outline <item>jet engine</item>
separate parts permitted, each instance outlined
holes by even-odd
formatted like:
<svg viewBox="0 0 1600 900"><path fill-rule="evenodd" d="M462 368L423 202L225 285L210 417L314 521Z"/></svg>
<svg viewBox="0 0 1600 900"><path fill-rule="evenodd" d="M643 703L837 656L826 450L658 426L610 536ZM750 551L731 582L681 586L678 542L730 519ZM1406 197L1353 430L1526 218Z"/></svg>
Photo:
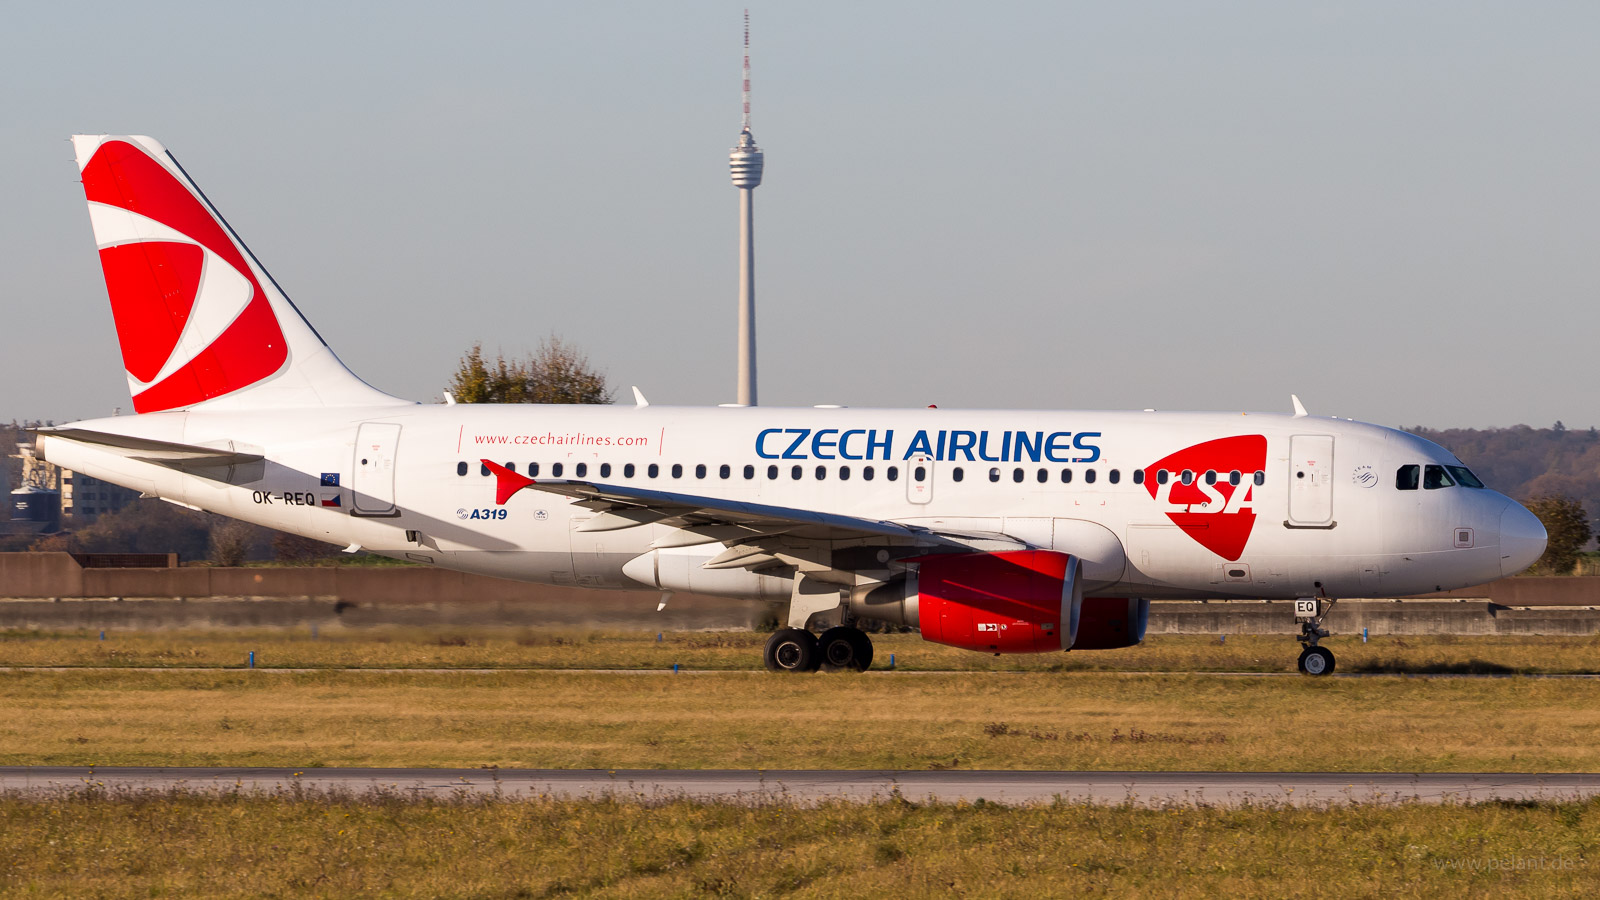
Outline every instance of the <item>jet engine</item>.
<svg viewBox="0 0 1600 900"><path fill-rule="evenodd" d="M1081 561L1075 556L1043 549L989 553L940 554L906 559L907 577L850 598L850 610L859 616L919 627L925 640L973 650L997 653L1023 653L1067 650L1074 646L1084 605Z"/></svg>

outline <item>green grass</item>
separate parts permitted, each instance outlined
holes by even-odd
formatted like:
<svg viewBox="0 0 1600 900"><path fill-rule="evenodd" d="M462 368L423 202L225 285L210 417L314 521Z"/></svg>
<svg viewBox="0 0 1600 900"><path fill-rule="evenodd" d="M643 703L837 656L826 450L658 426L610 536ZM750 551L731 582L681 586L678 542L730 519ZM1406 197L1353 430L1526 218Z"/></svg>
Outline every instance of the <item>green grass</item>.
<svg viewBox="0 0 1600 900"><path fill-rule="evenodd" d="M514 671L483 673L69 671L0 674L0 764L544 767L563 768L984 768L993 769L1403 771L1600 771L1600 680L1391 678L1329 679L1045 672L778 676L763 672L692 675Z"/></svg>
<svg viewBox="0 0 1600 900"><path fill-rule="evenodd" d="M259 666L298 668L349 667L387 668L582 668L669 669L675 664L695 669L759 671L765 634L745 632L665 632L657 642L657 633L572 629L348 627L321 627L313 638L311 628L243 630L107 631L102 641L98 631L48 632L17 630L0 632L0 666L242 666L253 649ZM896 670L914 671L1033 672L1283 672L1292 671L1300 646L1289 636L1244 636L1158 635L1128 649L996 657L925 642L916 634L875 635L876 668L887 668L892 654ZM1338 636L1325 643L1337 653L1341 672L1584 674L1600 672L1600 636L1384 636L1363 643L1357 636Z"/></svg>
<svg viewBox="0 0 1600 900"><path fill-rule="evenodd" d="M445 801L290 792L275 795L111 794L91 791L36 798L0 795L0 894L31 897L668 897L1072 897L1539 897L1600 895L1600 803L1355 806L1319 810L1278 807L1143 809L1062 804L1010 810L987 804L839 803L803 810L781 803L746 806L675 801L656 804L603 801Z"/></svg>

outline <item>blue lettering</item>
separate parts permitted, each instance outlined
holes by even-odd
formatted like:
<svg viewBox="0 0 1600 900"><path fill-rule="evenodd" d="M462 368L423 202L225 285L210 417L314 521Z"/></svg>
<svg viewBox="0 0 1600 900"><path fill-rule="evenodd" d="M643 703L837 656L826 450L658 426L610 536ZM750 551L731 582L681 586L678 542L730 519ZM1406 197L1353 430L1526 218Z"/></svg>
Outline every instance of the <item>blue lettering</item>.
<svg viewBox="0 0 1600 900"><path fill-rule="evenodd" d="M793 441L785 451L781 458L786 459L805 459L806 455L795 453L810 433L810 429L786 429L784 433L797 435Z"/></svg>
<svg viewBox="0 0 1600 900"><path fill-rule="evenodd" d="M843 431L838 442L838 453L840 458L848 460L861 460L863 457L859 455L854 455L849 452L848 445L848 441L852 435L864 435L868 433L864 430L858 429Z"/></svg>
<svg viewBox="0 0 1600 900"><path fill-rule="evenodd" d="M892 459L891 448L893 430L887 430L881 443L876 440L876 429L868 431L868 442L866 459L872 459L876 458L887 460ZM874 451L879 449L883 450L881 456L875 456Z"/></svg>
<svg viewBox="0 0 1600 900"><path fill-rule="evenodd" d="M1010 447L1011 443L1011 431L1005 431L1003 435L1001 458L1007 461L1011 459Z"/></svg>
<svg viewBox="0 0 1600 900"><path fill-rule="evenodd" d="M976 432L969 431L951 431L948 450L950 460L955 461L958 453L964 453L968 461L975 461L972 450L977 440Z"/></svg>
<svg viewBox="0 0 1600 900"><path fill-rule="evenodd" d="M1079 433L1075 436L1073 445L1075 449L1090 452L1090 456L1073 458L1072 463L1093 463L1100 458L1101 452L1099 447L1090 443L1086 443L1085 439L1101 437L1101 433L1095 432Z"/></svg>
<svg viewBox="0 0 1600 900"><path fill-rule="evenodd" d="M926 430L919 430L912 439L903 459L909 459L913 456L919 454L929 456L933 456L933 449Z"/></svg>
<svg viewBox="0 0 1600 900"><path fill-rule="evenodd" d="M1068 452L1071 448L1070 439L1072 432L1052 432L1045 441L1044 453L1047 461L1057 463L1071 462Z"/></svg>
<svg viewBox="0 0 1600 900"><path fill-rule="evenodd" d="M831 450L839 444L837 440L823 440L825 435L838 434L838 429L823 429L816 431L812 438L811 447L813 457L820 459L833 459L837 458L831 453L824 453L824 448Z"/></svg>
<svg viewBox="0 0 1600 900"><path fill-rule="evenodd" d="M988 461L1002 461L1001 457L990 456L987 451L987 443L990 433L986 431L981 433L979 443L978 454L981 459Z"/></svg>
<svg viewBox="0 0 1600 900"><path fill-rule="evenodd" d="M1031 442L1027 432L1017 431L1016 436L1016 460L1020 462L1026 459L1033 462L1039 462L1041 458L1040 453L1043 442L1043 432L1033 432Z"/></svg>
<svg viewBox="0 0 1600 900"><path fill-rule="evenodd" d="M781 433L783 429L772 428L763 430L759 433L756 442L756 452L760 458L769 459L776 459L780 457L776 454L771 454L764 449L764 442L767 437L772 434Z"/></svg>
<svg viewBox="0 0 1600 900"><path fill-rule="evenodd" d="M939 430L937 437L937 442L935 458L936 461L945 459L944 452L947 432L943 430Z"/></svg>

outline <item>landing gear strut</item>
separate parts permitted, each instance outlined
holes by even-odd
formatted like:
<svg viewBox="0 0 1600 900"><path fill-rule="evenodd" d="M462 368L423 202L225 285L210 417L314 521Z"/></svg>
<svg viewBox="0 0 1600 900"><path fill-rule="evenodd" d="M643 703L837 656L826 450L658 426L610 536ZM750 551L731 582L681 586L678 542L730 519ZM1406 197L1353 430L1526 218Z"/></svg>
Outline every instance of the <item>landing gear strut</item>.
<svg viewBox="0 0 1600 900"><path fill-rule="evenodd" d="M1300 672L1307 675L1320 676L1331 674L1335 667L1335 656L1329 649L1319 646L1319 640L1331 634L1320 625L1336 601L1319 597L1295 599L1295 618L1301 623L1301 633L1296 639L1304 646L1297 663Z"/></svg>

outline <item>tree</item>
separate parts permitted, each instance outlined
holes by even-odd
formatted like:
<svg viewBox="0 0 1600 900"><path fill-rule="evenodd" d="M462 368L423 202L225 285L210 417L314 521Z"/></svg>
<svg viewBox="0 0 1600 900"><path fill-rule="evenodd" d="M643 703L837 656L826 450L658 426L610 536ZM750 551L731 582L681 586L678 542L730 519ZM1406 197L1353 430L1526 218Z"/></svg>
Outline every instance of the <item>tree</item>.
<svg viewBox="0 0 1600 900"><path fill-rule="evenodd" d="M237 567L243 564L249 556L252 545L257 539L257 527L250 523L235 519L225 519L213 524L209 538L209 546L212 562L219 566Z"/></svg>
<svg viewBox="0 0 1600 900"><path fill-rule="evenodd" d="M1543 523L1548 535L1547 549L1532 569L1544 574L1568 575L1576 565L1578 552L1591 538L1591 526L1582 503L1564 495L1544 495L1527 501L1526 506Z"/></svg>
<svg viewBox="0 0 1600 900"><path fill-rule="evenodd" d="M475 344L463 357L448 387L455 400L464 403L541 403L601 404L611 402L611 391L603 374L592 369L586 356L576 348L552 335L541 342L538 348L526 358L509 360L498 354L492 364L485 361L481 342Z"/></svg>

